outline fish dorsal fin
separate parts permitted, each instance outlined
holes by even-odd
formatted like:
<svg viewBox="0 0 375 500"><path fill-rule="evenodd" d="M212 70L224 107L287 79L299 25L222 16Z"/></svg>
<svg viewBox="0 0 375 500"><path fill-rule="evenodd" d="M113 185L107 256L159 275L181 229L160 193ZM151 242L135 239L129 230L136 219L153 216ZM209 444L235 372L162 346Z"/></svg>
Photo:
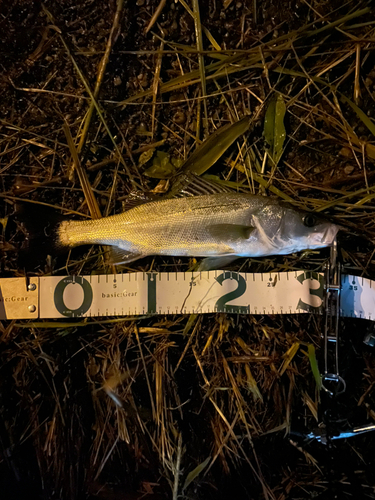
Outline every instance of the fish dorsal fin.
<svg viewBox="0 0 375 500"><path fill-rule="evenodd" d="M211 194L226 193L226 192L233 193L233 190L212 180L206 179L190 173L182 173L171 180L171 186L170 190L165 197L168 198L195 196Z"/></svg>
<svg viewBox="0 0 375 500"><path fill-rule="evenodd" d="M157 194L140 191L131 191L125 198L122 203L122 207L123 211L126 211L137 206L145 204L150 202L157 201L161 199Z"/></svg>
<svg viewBox="0 0 375 500"><path fill-rule="evenodd" d="M211 236L221 241L225 241L229 242L235 240L247 240L255 228L252 226L243 225L235 224L224 224L213 224L208 227L208 231Z"/></svg>
<svg viewBox="0 0 375 500"><path fill-rule="evenodd" d="M177 175L174 182L172 180L172 187L166 195L162 195L150 192L136 191L132 191L127 195L122 203L123 212L140 205L155 201L159 201L166 198L175 198L188 197L211 194L226 193L233 193L233 190L212 180L203 178L190 173Z"/></svg>

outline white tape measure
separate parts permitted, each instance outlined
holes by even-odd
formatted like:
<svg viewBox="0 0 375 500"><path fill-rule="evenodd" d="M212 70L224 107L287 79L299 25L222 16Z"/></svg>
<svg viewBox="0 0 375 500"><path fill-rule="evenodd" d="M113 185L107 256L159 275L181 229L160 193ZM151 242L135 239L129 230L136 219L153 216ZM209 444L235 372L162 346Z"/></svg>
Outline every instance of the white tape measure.
<svg viewBox="0 0 375 500"><path fill-rule="evenodd" d="M324 286L324 274L308 271L301 271L278 273L240 273L228 271L210 271L198 273L189 272L163 273L154 272L107 275L53 277L32 278L27 282L25 278L10 278L0 279L0 319L21 319L120 316L129 316L151 314L183 314L220 312L244 314L288 314L312 312L322 313ZM357 317L375 320L375 282L367 279L346 275L342 277L341 304L341 316Z"/></svg>

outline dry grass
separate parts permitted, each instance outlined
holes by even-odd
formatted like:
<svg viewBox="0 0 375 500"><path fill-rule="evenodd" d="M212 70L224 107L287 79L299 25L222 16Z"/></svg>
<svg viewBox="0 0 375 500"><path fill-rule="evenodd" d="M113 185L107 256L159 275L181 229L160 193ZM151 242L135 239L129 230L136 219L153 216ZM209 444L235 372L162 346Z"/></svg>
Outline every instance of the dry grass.
<svg viewBox="0 0 375 500"><path fill-rule="evenodd" d="M170 155L169 177L181 164L180 171L212 174L223 185L237 191L279 196L301 206L327 213L369 240L367 244L347 238L341 245L345 271L374 278L374 239L375 85L373 8L369 2L281 2L278 9L272 2L164 1L113 2L69 1L65 7L51 0L42 6L29 0L24 5L2 6L0 59L2 63L0 133L1 218L9 216L17 199L54 206L70 213L98 217L120 211L128 194L136 190L165 194L166 188L176 189L182 179L166 181L148 170L159 150ZM321 445L290 441L287 433L303 426L311 430L321 418L321 403L306 349L314 345L320 361L322 353L320 318L207 315L103 319L77 322L0 323L1 344L0 471L9 498L25 498L43 491L46 498L222 499L232 497L271 500L348 497L374 498L373 437L369 436L324 449ZM373 353L361 344L367 324L348 320L343 331L342 364L349 385L342 412L355 424L374 417L375 366ZM232 269L255 272L298 269L321 270L328 255L324 252L236 262ZM100 248L74 250L66 260L50 261L38 273L85 274L110 272ZM262 137L265 111L276 93L285 105L286 140L273 162ZM2 238L1 276L23 275L16 258L21 235L12 227ZM157 257L132 264L127 270L187 270L193 264L189 260Z"/></svg>

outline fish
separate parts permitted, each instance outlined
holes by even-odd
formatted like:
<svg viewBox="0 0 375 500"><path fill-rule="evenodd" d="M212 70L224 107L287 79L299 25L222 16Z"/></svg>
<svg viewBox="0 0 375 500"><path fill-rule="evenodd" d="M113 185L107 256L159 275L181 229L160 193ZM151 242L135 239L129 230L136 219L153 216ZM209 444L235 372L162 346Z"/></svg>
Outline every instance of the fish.
<svg viewBox="0 0 375 500"><path fill-rule="evenodd" d="M199 270L206 270L227 264L240 257L259 257L290 254L304 250L311 250L332 246L340 227L316 214L297 209L283 201L276 198L257 195L224 192L188 197L159 200L140 204L122 213L94 220L80 220L64 219L55 221L50 218L39 233L39 238L52 240L53 246L56 250L68 249L82 245L100 244L111 246L114 263L127 264L143 257L154 255L194 257L204 257Z"/></svg>

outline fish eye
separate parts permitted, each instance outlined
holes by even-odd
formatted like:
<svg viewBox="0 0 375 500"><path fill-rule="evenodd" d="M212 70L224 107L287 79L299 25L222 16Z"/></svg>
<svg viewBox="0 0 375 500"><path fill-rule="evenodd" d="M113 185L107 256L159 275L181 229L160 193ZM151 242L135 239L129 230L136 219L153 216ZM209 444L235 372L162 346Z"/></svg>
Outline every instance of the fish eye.
<svg viewBox="0 0 375 500"><path fill-rule="evenodd" d="M313 214L306 214L303 218L303 224L307 227L312 227L316 225L318 221L317 217Z"/></svg>

